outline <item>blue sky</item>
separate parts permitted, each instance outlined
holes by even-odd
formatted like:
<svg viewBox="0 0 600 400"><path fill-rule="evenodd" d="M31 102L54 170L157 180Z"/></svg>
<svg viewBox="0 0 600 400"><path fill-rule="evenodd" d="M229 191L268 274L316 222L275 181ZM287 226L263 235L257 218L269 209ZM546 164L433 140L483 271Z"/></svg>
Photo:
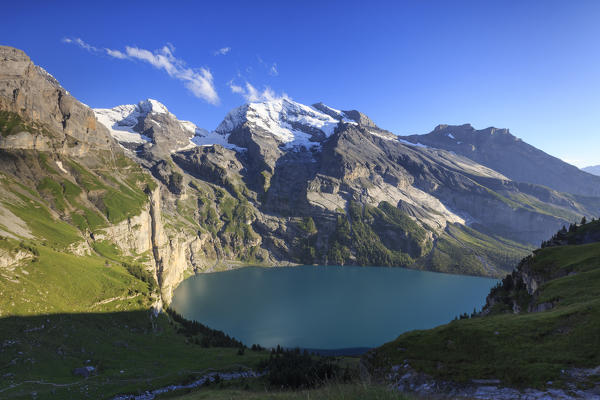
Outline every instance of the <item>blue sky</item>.
<svg viewBox="0 0 600 400"><path fill-rule="evenodd" d="M600 2L596 1L371 1L320 1L292 2L193 2L189 1L28 2L27 6L11 2L3 5L4 22L0 26L1 43L24 49L37 64L49 70L76 98L93 107L109 107L136 102L149 97L163 102L176 116L213 130L229 110L245 102L247 98L286 94L294 100L307 104L322 101L336 108L362 110L380 126L399 134L429 133L439 123L458 124L470 122L477 128L492 126L509 128L512 133L537 147L580 166L600 163Z"/></svg>

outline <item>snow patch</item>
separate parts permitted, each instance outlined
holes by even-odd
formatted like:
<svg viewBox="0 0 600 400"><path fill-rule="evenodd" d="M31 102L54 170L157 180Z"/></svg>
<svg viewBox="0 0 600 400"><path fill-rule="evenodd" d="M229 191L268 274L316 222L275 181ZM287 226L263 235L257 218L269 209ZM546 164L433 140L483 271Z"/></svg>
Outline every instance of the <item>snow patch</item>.
<svg viewBox="0 0 600 400"><path fill-rule="evenodd" d="M413 143L403 139L398 138L398 141L402 143L403 144L416 147L425 148L429 149L430 147L426 145L422 144L418 142L417 143Z"/></svg>
<svg viewBox="0 0 600 400"><path fill-rule="evenodd" d="M64 167L62 161L58 160L60 161L56 161L56 163L60 170L65 173L68 174L68 172Z"/></svg>
<svg viewBox="0 0 600 400"><path fill-rule="evenodd" d="M168 110L165 105L153 99L147 99L138 103L138 106L142 112L146 114L150 113L161 114L171 114Z"/></svg>
<svg viewBox="0 0 600 400"><path fill-rule="evenodd" d="M201 128L198 128L195 124L190 121L179 121L180 124L183 130L187 132L192 136L196 135L197 131Z"/></svg>
<svg viewBox="0 0 600 400"><path fill-rule="evenodd" d="M323 108L327 111L326 114L331 115L332 114L336 116L334 117L342 122L351 124L356 125L358 125L358 122L348 117L345 112L334 108L327 105L323 103L319 103L319 108Z"/></svg>
<svg viewBox="0 0 600 400"><path fill-rule="evenodd" d="M342 115L342 111L329 106L322 103L321 102L321 106L334 113L341 116Z"/></svg>
<svg viewBox="0 0 600 400"><path fill-rule="evenodd" d="M381 134L375 131L368 130L370 131L368 132L374 136L387 140L396 140L396 138L394 138L387 136Z"/></svg>
<svg viewBox="0 0 600 400"><path fill-rule="evenodd" d="M197 146L205 146L220 145L226 148L237 151L246 151L247 149L237 146L228 142L228 135L221 134L215 131L210 132L204 131L204 134L198 134L190 139L190 144L184 148L183 148L178 151L183 150L190 149Z"/></svg>
<svg viewBox="0 0 600 400"><path fill-rule="evenodd" d="M137 124L137 119L131 118L135 109L133 105L126 105L122 106L119 106L112 109L93 109L99 122L103 124L117 141L123 143L137 143L142 144L151 140L148 138L138 133L133 131L133 127Z"/></svg>
<svg viewBox="0 0 600 400"><path fill-rule="evenodd" d="M447 133L447 137L452 138L450 139L456 140L456 139L453 134L449 133Z"/></svg>

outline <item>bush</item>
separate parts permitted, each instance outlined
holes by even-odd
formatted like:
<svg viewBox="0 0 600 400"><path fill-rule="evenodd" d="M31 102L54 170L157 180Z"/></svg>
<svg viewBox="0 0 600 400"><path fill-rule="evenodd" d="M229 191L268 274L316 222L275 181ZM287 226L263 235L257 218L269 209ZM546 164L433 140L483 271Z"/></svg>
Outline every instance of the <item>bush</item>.
<svg viewBox="0 0 600 400"><path fill-rule="evenodd" d="M258 367L266 371L266 377L270 385L279 388L288 388L292 389L317 387L331 380L342 380L349 379L349 374L343 373L338 365L330 358L324 358L311 356L305 350L302 354L299 349L291 350L283 350L278 346L277 351L273 351L269 359L262 362Z"/></svg>
<svg viewBox="0 0 600 400"><path fill-rule="evenodd" d="M37 257L39 257L39 251L36 247L32 245L26 244L22 241L19 243L19 247L24 250L28 251L32 254Z"/></svg>
<svg viewBox="0 0 600 400"><path fill-rule="evenodd" d="M197 337L194 342L204 347L222 347L245 348L243 343L227 335L221 331L212 329L196 321L192 321L188 320L171 308L166 308L166 312L171 318L181 326L178 332L189 337L200 335L202 336L199 341Z"/></svg>
<svg viewBox="0 0 600 400"><path fill-rule="evenodd" d="M143 266L135 264L124 263L121 264L131 275L144 282L147 283L149 291L153 292L158 289L156 281L153 275L147 271Z"/></svg>

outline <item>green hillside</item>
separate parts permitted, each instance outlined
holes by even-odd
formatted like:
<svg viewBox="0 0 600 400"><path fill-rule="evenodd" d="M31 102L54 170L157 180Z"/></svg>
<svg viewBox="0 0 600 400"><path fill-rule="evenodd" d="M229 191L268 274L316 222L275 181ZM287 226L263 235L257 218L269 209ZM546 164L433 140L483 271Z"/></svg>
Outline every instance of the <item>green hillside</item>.
<svg viewBox="0 0 600 400"><path fill-rule="evenodd" d="M600 232L600 220L574 228L564 235L564 244L549 246L535 251L533 255L524 259L516 270L491 291L487 304L482 313L469 317L465 314L461 318L431 330L409 332L375 350L365 358L374 373L379 374L395 365L407 363L416 370L438 379L465 383L482 379L498 380L505 386L545 388L550 381L553 387L569 387L574 378L569 372L576 368L596 368L600 363L600 242L585 243ZM577 387L585 388L597 381L599 376L578 377ZM527 281L535 281L540 288L530 294Z"/></svg>

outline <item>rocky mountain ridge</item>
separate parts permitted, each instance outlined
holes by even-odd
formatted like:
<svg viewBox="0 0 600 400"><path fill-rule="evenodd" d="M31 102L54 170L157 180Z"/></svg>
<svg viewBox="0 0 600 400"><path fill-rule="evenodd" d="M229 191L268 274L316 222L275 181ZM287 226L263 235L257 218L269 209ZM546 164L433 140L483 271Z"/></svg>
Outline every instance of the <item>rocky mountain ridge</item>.
<svg viewBox="0 0 600 400"><path fill-rule="evenodd" d="M454 152L495 170L515 181L543 185L555 190L585 196L600 196L600 178L589 174L524 142L510 133L508 129L489 128L477 130L469 124L462 125L439 125L430 133L422 135L401 136L402 139L412 143L417 143Z"/></svg>
<svg viewBox="0 0 600 400"><path fill-rule="evenodd" d="M419 267L431 263L446 264L452 252L467 253L464 263L472 265L465 272L479 274L502 275L495 265L501 257L508 263L507 253L526 253L526 243L533 243L549 235L551 230L534 232L533 226L558 226L587 213L593 214L598 205L594 201L575 199L570 195L532 184L516 182L493 170L454 153L403 139L378 127L365 115L357 111L340 111L321 103L308 106L284 98L248 104L231 111L214 131L201 133L191 140L199 146L181 150L171 149L170 160L155 160L155 176L170 186L169 175L182 174L181 188L173 188L176 194L185 189L185 179L191 177L225 188L251 211L247 221L251 226L243 240L255 238L260 249L256 251L268 263L285 261L327 263L346 263L369 262L370 258ZM427 249L439 236L446 247L443 252L436 248L430 253L417 250L420 260L405 257L399 249L406 248L406 243L393 243L387 236L402 237L407 233L394 233L388 228L377 233L370 228L367 235L378 238L367 246L379 249L368 256L356 254L357 231L341 239L335 234L347 221L368 219L370 226L374 221L380 230L383 223L372 216L381 204L392 204L413 224L410 229L423 233L422 249ZM473 227L483 235L483 242L492 243L497 235L514 238L523 245L500 241L504 256L496 255L496 261L488 261L484 250L464 244L465 237L474 235ZM281 218L312 218L316 231L299 240L302 233ZM349 212L353 203L361 204L364 210L353 215ZM331 247L339 250L335 255L330 252ZM489 213L490 204L497 210Z"/></svg>
<svg viewBox="0 0 600 400"><path fill-rule="evenodd" d="M581 169L584 171L597 176L600 176L600 165L595 165L597 166L591 166L583 168Z"/></svg>
<svg viewBox="0 0 600 400"><path fill-rule="evenodd" d="M55 234L38 226L40 217L31 215L31 206L48 211L44 221L53 221L70 234L60 250L143 264L159 283L162 299L169 303L174 288L187 274L248 264L285 265L302 263L406 266L439 271L501 277L531 248L563 225L600 212L600 199L572 195L529 183L520 182L464 156L401 138L379 127L359 111L339 111L321 103L306 106L286 98L247 104L231 111L214 131L208 132L187 121L180 121L159 101L148 99L136 104L92 111L76 100L18 50L2 46L0 50L0 103L2 115L0 212L11 222L0 225L3 235L52 242Z"/></svg>

